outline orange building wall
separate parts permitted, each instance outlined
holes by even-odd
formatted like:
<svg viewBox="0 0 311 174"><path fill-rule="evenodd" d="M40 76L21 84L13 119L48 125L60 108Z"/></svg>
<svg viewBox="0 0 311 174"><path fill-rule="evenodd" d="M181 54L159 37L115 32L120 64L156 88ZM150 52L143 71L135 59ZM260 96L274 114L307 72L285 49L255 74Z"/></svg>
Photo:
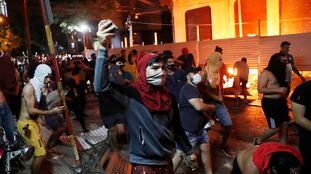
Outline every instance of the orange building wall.
<svg viewBox="0 0 311 174"><path fill-rule="evenodd" d="M197 39L197 30L195 25L206 24L208 24L208 26L200 26L199 29L200 36L200 40L205 40L212 39L212 35L211 16L211 9L208 5L207 7L204 7L191 10L187 11L185 15L186 21L186 25L187 41L196 41Z"/></svg>
<svg viewBox="0 0 311 174"><path fill-rule="evenodd" d="M261 22L261 26L260 24L261 30L261 35L266 35L267 26L266 23L267 18L266 9L266 0L260 0L256 1L252 0L241 0L241 4L242 22L243 23L242 28L243 32L243 36L247 36L249 34L258 34L258 21L260 18ZM238 6L238 1L236 1L234 5L235 19L235 25L236 37L239 37L239 33Z"/></svg>
<svg viewBox="0 0 311 174"><path fill-rule="evenodd" d="M307 32L311 32L311 0L280 0L280 26L281 34L290 34Z"/></svg>

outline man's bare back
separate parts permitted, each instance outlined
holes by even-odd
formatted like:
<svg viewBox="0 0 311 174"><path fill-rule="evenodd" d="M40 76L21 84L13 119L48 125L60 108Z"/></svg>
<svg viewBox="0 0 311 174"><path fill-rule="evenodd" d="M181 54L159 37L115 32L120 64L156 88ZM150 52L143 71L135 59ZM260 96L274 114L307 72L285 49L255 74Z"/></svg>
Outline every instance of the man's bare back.
<svg viewBox="0 0 311 174"><path fill-rule="evenodd" d="M235 165L232 171L239 171L244 174L254 174L269 173L273 174L292 173L298 174L303 160L301 155L297 149L289 145L284 144L277 142L269 142L263 144L259 146L251 146L244 150L238 153L237 158L238 169ZM296 160L298 162L291 162ZM282 153L281 155L276 153ZM280 163L277 161L282 161ZM273 154L277 154L276 156ZM289 172L294 171L296 172Z"/></svg>
<svg viewBox="0 0 311 174"><path fill-rule="evenodd" d="M244 173L244 172L248 174L259 174L258 170L254 164L253 161L253 153L257 148L256 146L252 146L245 150L240 152L237 156L237 159L240 170Z"/></svg>

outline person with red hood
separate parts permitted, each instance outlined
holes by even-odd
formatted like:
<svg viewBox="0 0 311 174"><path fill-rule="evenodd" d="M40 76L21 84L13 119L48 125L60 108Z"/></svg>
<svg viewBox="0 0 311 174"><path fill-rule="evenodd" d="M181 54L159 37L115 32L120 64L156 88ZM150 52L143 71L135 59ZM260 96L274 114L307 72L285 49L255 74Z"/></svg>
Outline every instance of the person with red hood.
<svg viewBox="0 0 311 174"><path fill-rule="evenodd" d="M180 145L182 149L187 155L191 155L191 146L180 123L178 111L173 111L171 96L169 95L165 85L166 74L162 63L160 57L156 54L147 53L137 61L137 65L139 77L134 83L127 87L121 86L109 81L109 73L108 66L109 62L107 52L107 46L111 40L110 37L114 35L114 31L117 27L113 24L111 20L102 20L98 25L98 29L97 36L99 37L98 48L98 57L96 61L94 88L97 93L105 93L109 92L113 98L119 102L126 110L125 114L126 118L128 131L129 151L130 155L129 160L133 167L132 173L137 174L146 174L150 173L165 174L173 174L172 157L175 147L175 141Z"/></svg>
<svg viewBox="0 0 311 174"><path fill-rule="evenodd" d="M268 142L270 143L265 143L259 146L253 146L245 150L240 152L235 159L233 163L233 168L231 174L300 174L300 169L303 163L303 159L301 155L298 150L291 146L290 145L282 144L278 142Z"/></svg>

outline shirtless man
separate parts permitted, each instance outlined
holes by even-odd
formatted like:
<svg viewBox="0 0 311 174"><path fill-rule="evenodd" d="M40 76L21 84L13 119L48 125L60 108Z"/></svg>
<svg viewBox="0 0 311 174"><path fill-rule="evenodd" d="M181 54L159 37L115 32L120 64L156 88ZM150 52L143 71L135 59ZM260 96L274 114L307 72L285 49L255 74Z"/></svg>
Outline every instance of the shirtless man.
<svg viewBox="0 0 311 174"><path fill-rule="evenodd" d="M34 77L27 83L23 89L22 95L21 110L20 116L17 124L17 128L19 132L22 136L26 143L27 144L32 146L35 148L34 157L31 167L32 174L38 174L40 171L40 167L44 159L46 153L39 128L38 121L39 116L58 114L56 113L62 113L63 107L57 107L50 110L41 110L36 108L40 100L41 96L41 91L45 85L49 84L51 80L49 76L52 72L50 67L45 64L41 64L37 66L35 72Z"/></svg>
<svg viewBox="0 0 311 174"><path fill-rule="evenodd" d="M263 94L262 103L262 107L264 112L270 129L266 130L261 136L254 139L254 144L261 144L265 140L279 132L280 142L286 144L287 142L287 133L289 117L288 114L287 98L289 90L289 86L286 80L286 57L280 57L276 59L272 57L269 62L268 66L262 73L259 78L258 85L258 92Z"/></svg>
<svg viewBox="0 0 311 174"><path fill-rule="evenodd" d="M291 146L282 144L277 142L273 142L269 143L265 143L259 146L253 146L240 152L235 159L233 163L233 167L231 173L232 174L264 174L268 173L273 174L299 174L303 159L301 155L298 150Z"/></svg>

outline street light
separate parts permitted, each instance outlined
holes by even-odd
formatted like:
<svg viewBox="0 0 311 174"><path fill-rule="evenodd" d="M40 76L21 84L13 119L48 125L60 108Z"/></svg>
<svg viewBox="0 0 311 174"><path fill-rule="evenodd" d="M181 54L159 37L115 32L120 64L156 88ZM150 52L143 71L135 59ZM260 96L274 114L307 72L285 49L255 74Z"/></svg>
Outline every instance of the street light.
<svg viewBox="0 0 311 174"><path fill-rule="evenodd" d="M85 24L80 24L80 25L76 27L76 30L80 32L87 32L85 31L91 32L91 30L89 26Z"/></svg>
<svg viewBox="0 0 311 174"><path fill-rule="evenodd" d="M2 15L0 15L0 38L4 38L6 35L6 31L8 28L9 27L6 16Z"/></svg>
<svg viewBox="0 0 311 174"><path fill-rule="evenodd" d="M87 49L86 45L86 41L85 32L91 32L91 30L89 26L85 24L81 23L83 24L78 25L80 26L75 27L77 31L82 32L82 36L84 48L84 51L88 50Z"/></svg>
<svg viewBox="0 0 311 174"><path fill-rule="evenodd" d="M6 16L2 15L0 15L0 27L2 28L3 27L7 27L8 25L7 19Z"/></svg>

